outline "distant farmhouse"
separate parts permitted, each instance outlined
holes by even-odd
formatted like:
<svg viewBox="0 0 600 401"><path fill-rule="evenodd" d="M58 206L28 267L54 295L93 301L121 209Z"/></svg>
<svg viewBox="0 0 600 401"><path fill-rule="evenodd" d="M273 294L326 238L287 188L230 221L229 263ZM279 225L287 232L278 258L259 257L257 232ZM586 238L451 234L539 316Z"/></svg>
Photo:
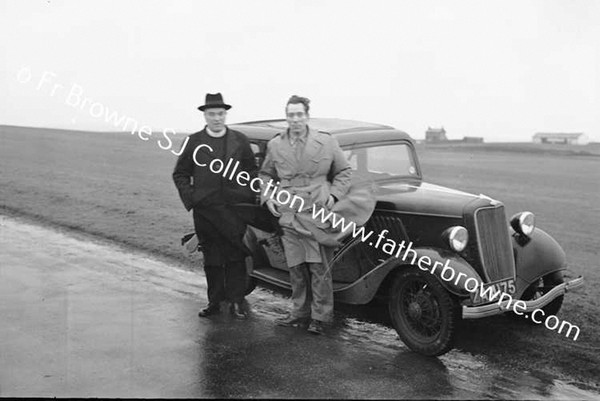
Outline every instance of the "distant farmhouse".
<svg viewBox="0 0 600 401"><path fill-rule="evenodd" d="M589 137L583 133L546 133L538 132L533 137L533 143L561 144L580 145L585 145L589 143Z"/></svg>
<svg viewBox="0 0 600 401"><path fill-rule="evenodd" d="M425 133L425 143L439 143L443 142L460 143L483 143L484 141L483 137L464 136L462 140L450 140L447 138L445 129L443 127L439 128L433 128L429 127Z"/></svg>
<svg viewBox="0 0 600 401"><path fill-rule="evenodd" d="M427 143L434 142L444 142L448 141L445 129L442 127L438 129L429 127L428 128L425 134L425 140Z"/></svg>

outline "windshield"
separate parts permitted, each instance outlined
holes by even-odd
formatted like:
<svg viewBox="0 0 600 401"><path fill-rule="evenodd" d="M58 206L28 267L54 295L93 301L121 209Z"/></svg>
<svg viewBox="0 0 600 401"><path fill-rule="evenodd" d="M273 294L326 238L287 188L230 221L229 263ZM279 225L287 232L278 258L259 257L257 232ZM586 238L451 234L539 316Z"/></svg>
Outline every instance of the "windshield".
<svg viewBox="0 0 600 401"><path fill-rule="evenodd" d="M363 145L354 147L345 148L344 152L353 170L359 174L365 174L374 180L381 180L399 177L418 177L419 175L411 147L404 143L400 144L399 143L386 145L368 146Z"/></svg>

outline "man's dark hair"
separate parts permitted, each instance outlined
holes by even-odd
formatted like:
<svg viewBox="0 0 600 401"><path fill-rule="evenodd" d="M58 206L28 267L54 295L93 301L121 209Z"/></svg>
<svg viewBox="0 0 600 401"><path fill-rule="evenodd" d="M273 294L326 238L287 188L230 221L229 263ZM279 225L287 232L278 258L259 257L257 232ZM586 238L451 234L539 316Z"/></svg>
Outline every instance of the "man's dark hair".
<svg viewBox="0 0 600 401"><path fill-rule="evenodd" d="M309 114L310 105L310 101L308 98L295 95L294 95L289 98L289 99L286 105L286 113L287 111L287 106L290 104L302 104L304 107L306 115L307 114Z"/></svg>

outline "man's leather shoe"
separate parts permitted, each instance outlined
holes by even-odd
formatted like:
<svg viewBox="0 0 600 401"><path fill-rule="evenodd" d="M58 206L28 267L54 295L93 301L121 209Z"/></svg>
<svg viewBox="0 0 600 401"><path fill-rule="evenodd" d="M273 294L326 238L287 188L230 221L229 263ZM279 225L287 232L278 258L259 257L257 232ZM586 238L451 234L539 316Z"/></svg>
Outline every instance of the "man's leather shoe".
<svg viewBox="0 0 600 401"><path fill-rule="evenodd" d="M233 303L231 306L231 313L235 318L239 320L243 320L247 319L248 316L241 303Z"/></svg>
<svg viewBox="0 0 600 401"><path fill-rule="evenodd" d="M308 323L308 319L306 318L298 318L292 317L291 315L284 318L276 319L275 322L277 325L287 327L299 327L304 326Z"/></svg>
<svg viewBox="0 0 600 401"><path fill-rule="evenodd" d="M311 333L314 334L319 335L324 334L324 330L322 322L321 322L317 320L313 319L310 324L307 330Z"/></svg>
<svg viewBox="0 0 600 401"><path fill-rule="evenodd" d="M208 306L200 310L200 312L198 314L199 317L207 317L213 315L219 314L220 312L220 307L216 306Z"/></svg>

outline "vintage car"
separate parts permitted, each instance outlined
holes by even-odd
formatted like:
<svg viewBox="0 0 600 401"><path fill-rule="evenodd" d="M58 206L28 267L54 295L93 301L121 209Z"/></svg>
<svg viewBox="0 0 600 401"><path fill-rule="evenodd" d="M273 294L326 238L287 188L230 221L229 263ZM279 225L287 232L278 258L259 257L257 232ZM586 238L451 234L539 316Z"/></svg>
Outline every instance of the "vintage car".
<svg viewBox="0 0 600 401"><path fill-rule="evenodd" d="M466 277L472 277L485 286L491 286L525 302L525 314L541 308L547 316L559 312L565 291L584 284L582 277L566 282L563 275L567 267L565 254L558 243L547 233L534 226L534 214L522 211L508 220L502 203L483 195L476 195L424 182L413 140L406 133L385 125L335 119L310 119L310 126L335 137L346 154L355 173L369 176L376 185L377 206L365 228L376 233L387 230L387 238L410 243L419 256L427 256L433 262L447 263ZM402 340L410 349L426 355L441 355L452 348L457 325L461 319L475 319L508 312L502 305L465 289L465 282L446 281L440 277L441 268L432 273L416 267L410 258L404 260L349 235L328 262L332 269L335 301L350 304L366 304L376 298L386 300L393 326ZM278 234L253 228L248 240L253 251L251 278L283 288L290 288L288 272ZM258 166L263 161L268 140L287 127L286 120L270 120L235 124L230 127L246 134L251 142Z"/></svg>

